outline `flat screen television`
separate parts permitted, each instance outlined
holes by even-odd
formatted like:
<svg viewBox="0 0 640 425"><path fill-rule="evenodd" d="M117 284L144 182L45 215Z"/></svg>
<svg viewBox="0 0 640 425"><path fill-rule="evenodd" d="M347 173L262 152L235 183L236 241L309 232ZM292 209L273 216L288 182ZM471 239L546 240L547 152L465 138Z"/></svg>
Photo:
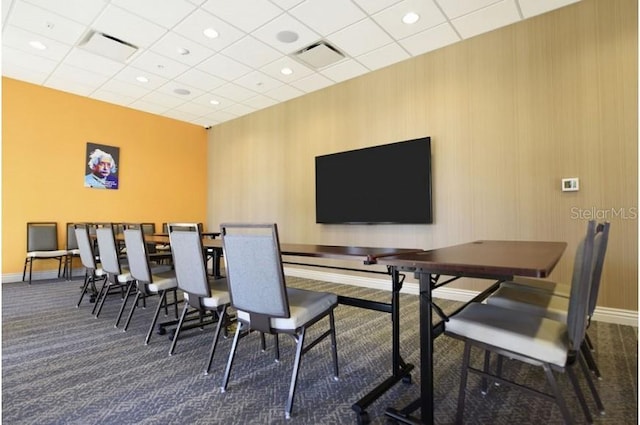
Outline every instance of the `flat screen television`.
<svg viewBox="0 0 640 425"><path fill-rule="evenodd" d="M432 224L431 159L430 136L416 139L319 156L315 157L316 195L316 222L326 224Z"/></svg>

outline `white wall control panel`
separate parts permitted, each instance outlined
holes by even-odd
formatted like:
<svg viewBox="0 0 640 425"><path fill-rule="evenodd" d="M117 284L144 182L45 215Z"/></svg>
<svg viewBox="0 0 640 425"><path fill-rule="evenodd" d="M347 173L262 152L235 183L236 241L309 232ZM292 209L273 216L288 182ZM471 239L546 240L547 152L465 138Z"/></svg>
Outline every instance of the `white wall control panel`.
<svg viewBox="0 0 640 425"><path fill-rule="evenodd" d="M562 191L578 191L579 189L579 178L575 177L573 178L566 178L562 179Z"/></svg>

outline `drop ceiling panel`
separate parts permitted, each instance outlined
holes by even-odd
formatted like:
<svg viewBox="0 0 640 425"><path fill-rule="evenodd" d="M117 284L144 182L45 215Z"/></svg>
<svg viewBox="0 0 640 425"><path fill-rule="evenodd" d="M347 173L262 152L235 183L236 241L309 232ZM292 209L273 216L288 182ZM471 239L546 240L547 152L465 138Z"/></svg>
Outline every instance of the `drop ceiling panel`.
<svg viewBox="0 0 640 425"><path fill-rule="evenodd" d="M236 28L204 10L198 9L179 24L173 29L176 33L203 45L215 51L220 51L243 37L246 33ZM204 35L203 31L209 28L215 29L219 35L215 38L209 38Z"/></svg>
<svg viewBox="0 0 640 425"><path fill-rule="evenodd" d="M147 20L151 21L168 29L173 27L196 9L196 6L184 1L164 1L165 4L161 7L158 7L158 0L111 0L111 3L139 16Z"/></svg>
<svg viewBox="0 0 640 425"><path fill-rule="evenodd" d="M339 82L354 78L360 75L364 74L369 71L366 67L359 63L354 60L347 60L323 69L321 73L325 76L336 82Z"/></svg>
<svg viewBox="0 0 640 425"><path fill-rule="evenodd" d="M194 68L193 68L183 73L174 79L177 82L182 83L195 87L199 87L206 91L208 91L225 84L225 81L212 75Z"/></svg>
<svg viewBox="0 0 640 425"><path fill-rule="evenodd" d="M101 88L91 93L90 97L94 99L106 102L123 106L126 106L138 99L134 97L112 92L103 88Z"/></svg>
<svg viewBox="0 0 640 425"><path fill-rule="evenodd" d="M80 38L85 31L85 26L81 24L41 8L37 7L25 2L15 2L11 15L8 19L8 24L12 25L57 41L70 45L74 45Z"/></svg>
<svg viewBox="0 0 640 425"><path fill-rule="evenodd" d="M226 56L246 65L253 68L258 68L281 57L281 54L276 50L268 46L255 38L251 36L247 36L228 47L221 52Z"/></svg>
<svg viewBox="0 0 640 425"><path fill-rule="evenodd" d="M186 71L189 67L184 64L148 50L136 57L131 63L131 65L148 72L157 75L170 79L174 78Z"/></svg>
<svg viewBox="0 0 640 425"><path fill-rule="evenodd" d="M240 1L218 0L209 0L201 6L206 10L246 32L250 32L265 24L284 12L268 0L244 0Z"/></svg>
<svg viewBox="0 0 640 425"><path fill-rule="evenodd" d="M29 3L50 11L74 21L84 24L90 24L101 11L106 7L107 3L105 0L65 0L61 1L43 0L28 0ZM2 5L4 9L4 0Z"/></svg>
<svg viewBox="0 0 640 425"><path fill-rule="evenodd" d="M289 54L297 51L319 40L321 36L299 21L295 19L288 14L282 14L270 22L254 31L253 35L260 40L284 54ZM277 37L278 33L283 31L289 31L297 34L298 39L292 42L282 42Z"/></svg>
<svg viewBox="0 0 640 425"><path fill-rule="evenodd" d="M3 47L2 56L2 71L5 76L30 82L36 84L43 84L48 76L58 65L57 61L49 59L9 47Z"/></svg>
<svg viewBox="0 0 640 425"><path fill-rule="evenodd" d="M234 81L234 83L241 86L258 93L264 93L268 91L276 88L282 85L283 83L276 79L270 77L261 72L257 71L254 71Z"/></svg>
<svg viewBox="0 0 640 425"><path fill-rule="evenodd" d="M315 91L332 85L335 82L325 76L315 73L314 74L291 83L291 87L292 86L302 91L307 93Z"/></svg>
<svg viewBox="0 0 640 425"><path fill-rule="evenodd" d="M126 65L123 63L119 62L97 55L90 53L78 48L74 48L69 53L65 59L65 64L77 67L98 74L110 77L121 71Z"/></svg>
<svg viewBox="0 0 640 425"><path fill-rule="evenodd" d="M151 51L180 62L191 67L196 65L215 54L215 51L204 46L194 41L172 32L166 34L150 47Z"/></svg>
<svg viewBox="0 0 640 425"><path fill-rule="evenodd" d="M301 96L305 94L305 92L301 90L290 85L283 85L283 86L265 93L265 95L271 98L276 99L282 102Z"/></svg>
<svg viewBox="0 0 640 425"><path fill-rule="evenodd" d="M460 37L449 23L445 23L433 28L432 28L404 39L399 42L411 55L415 56L423 54L427 52L435 50L454 43L460 41Z"/></svg>
<svg viewBox="0 0 640 425"><path fill-rule="evenodd" d="M221 54L218 54L200 64L196 67L200 70L211 74L224 80L230 81L240 77L251 71L251 68Z"/></svg>
<svg viewBox="0 0 640 425"><path fill-rule="evenodd" d="M520 19L517 8L513 0L504 0L490 6L452 20L452 24L460 35L465 39L493 30L500 27L512 24Z"/></svg>
<svg viewBox="0 0 640 425"><path fill-rule="evenodd" d="M252 97L256 95L256 92L245 88L236 84L228 83L224 85L211 91L212 94L221 96L230 100L238 102L241 102Z"/></svg>
<svg viewBox="0 0 640 425"><path fill-rule="evenodd" d="M311 69L303 65L299 62L289 57L283 57L262 67L261 71L271 77L286 83L305 77L315 72ZM286 75L281 72L283 68L288 68L293 72L289 75Z"/></svg>
<svg viewBox="0 0 640 425"><path fill-rule="evenodd" d="M349 25L356 23L366 17L363 11L356 6L349 0L307 0L289 11L290 13L309 27L322 35L326 36Z"/></svg>
<svg viewBox="0 0 640 425"><path fill-rule="evenodd" d="M502 0L458 0L454 1L446 0L435 0L450 20L470 13L486 7L501 1ZM513 2L515 0L509 0Z"/></svg>
<svg viewBox="0 0 640 425"><path fill-rule="evenodd" d="M147 71L129 66L128 66L113 77L113 79L119 81L137 86L147 91L155 90L167 82L167 78L157 75L150 75ZM141 82L136 79L141 76L148 76L148 82Z"/></svg>
<svg viewBox="0 0 640 425"><path fill-rule="evenodd" d="M396 4L373 15L373 19L394 38L401 39L436 26L445 22L446 18L432 0L404 0ZM402 22L402 17L409 12L417 13L421 18L415 23L408 25Z"/></svg>
<svg viewBox="0 0 640 425"><path fill-rule="evenodd" d="M149 21L113 5L109 5L95 21L91 27L96 30L117 38L141 48L147 48L166 33L166 29L159 25Z"/></svg>
<svg viewBox="0 0 640 425"><path fill-rule="evenodd" d="M336 46L339 46L340 50L350 56L355 57L379 48L392 42L393 40L386 32L371 19L366 18L327 37L330 42Z"/></svg>
<svg viewBox="0 0 640 425"><path fill-rule="evenodd" d="M365 66L371 70L379 69L401 61L409 58L410 56L404 49L394 42L380 48L376 50L357 57L356 59Z"/></svg>
<svg viewBox="0 0 640 425"><path fill-rule="evenodd" d="M402 0L354 0L354 2L360 6L364 10L369 14L373 14L392 5L401 1Z"/></svg>
<svg viewBox="0 0 640 425"><path fill-rule="evenodd" d="M519 0L520 7L523 15L527 18L534 16L568 5L578 2L580 0Z"/></svg>
<svg viewBox="0 0 640 425"><path fill-rule="evenodd" d="M4 28L2 36L3 47L12 47L27 53L57 61L63 60L72 49L71 45L47 38L29 31L11 25ZM35 49L28 44L33 41L42 42L46 49L42 50Z"/></svg>
<svg viewBox="0 0 640 425"><path fill-rule="evenodd" d="M244 101L244 104L254 108L254 110L262 109L274 105L278 103L278 102L272 98L264 95L258 95Z"/></svg>

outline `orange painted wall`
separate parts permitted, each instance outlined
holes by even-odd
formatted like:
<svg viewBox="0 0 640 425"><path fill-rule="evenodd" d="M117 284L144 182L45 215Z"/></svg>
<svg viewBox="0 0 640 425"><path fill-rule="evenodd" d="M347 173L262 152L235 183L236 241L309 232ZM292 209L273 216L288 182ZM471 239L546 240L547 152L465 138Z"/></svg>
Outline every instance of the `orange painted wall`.
<svg viewBox="0 0 640 425"><path fill-rule="evenodd" d="M65 247L65 223L74 221L117 222L155 222L157 227L167 221L206 221L207 159L207 133L202 127L2 77L2 273L22 273L26 249L26 223L30 221L54 221L58 223L60 247ZM90 189L83 186L87 142L120 147L119 190ZM34 262L34 270L50 269L55 266L51 261Z"/></svg>

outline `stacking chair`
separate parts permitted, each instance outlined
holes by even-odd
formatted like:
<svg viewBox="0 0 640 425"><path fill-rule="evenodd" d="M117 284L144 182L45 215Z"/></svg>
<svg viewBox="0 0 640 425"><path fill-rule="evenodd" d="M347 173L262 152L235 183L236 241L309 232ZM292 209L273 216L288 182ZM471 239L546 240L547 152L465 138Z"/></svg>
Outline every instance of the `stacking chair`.
<svg viewBox="0 0 640 425"><path fill-rule="evenodd" d="M183 291L184 307L177 326L168 355L173 355L179 335L183 329L186 317L190 309L199 313L201 322L206 312L210 312L217 316L217 324L207 364L205 370L205 375L209 372L222 326L228 322L226 311L230 301L226 279L209 279L207 275L201 236L198 226L194 223L168 223L168 229L178 288Z"/></svg>
<svg viewBox="0 0 640 425"><path fill-rule="evenodd" d="M456 423L462 423L464 410L465 390L468 371L490 379L526 390L532 394L556 401L566 424L572 423L572 419L556 381L553 371L567 372L588 423L593 422L573 369L574 364L579 362L584 370L586 366L580 350L587 326L588 317L587 313L591 283L594 245L595 221L589 223L586 235L579 245L575 257L568 316L566 323L549 319L539 315L530 314L489 304L472 303L450 318L445 324L445 334L463 340L465 344L457 411ZM552 390L552 394L544 393L518 383L502 378L500 372L493 374L470 366L470 356L472 345L517 360L542 367Z"/></svg>
<svg viewBox="0 0 640 425"><path fill-rule="evenodd" d="M498 290L487 299L487 303L502 307L514 309L519 311L543 316L555 320L566 322L569 304L569 299L566 293L567 285L553 282L532 279L524 281L503 282ZM595 311L608 241L610 223L606 222L597 226L596 231L602 234L598 237L594 251L594 260L588 304L588 326ZM589 366L597 377L601 378L600 372L591 352L591 344L586 333L585 340L582 348Z"/></svg>
<svg viewBox="0 0 640 425"><path fill-rule="evenodd" d="M66 243L65 248L67 252L64 265L63 274L68 280L72 280L73 276L72 274L73 270L73 258L80 258L80 252L76 238L74 227L74 223L66 223Z"/></svg>
<svg viewBox="0 0 640 425"><path fill-rule="evenodd" d="M150 266L148 251L148 244L144 242L143 225L137 224L131 224L126 227L124 231L124 235L126 250L131 276L135 280L137 291L133 304L124 326L124 331L127 330L133 315L141 299L146 300L147 297L154 294L160 296L153 319L145 340L145 344L148 344L150 338L158 317L160 311L163 305L165 306L165 314L167 305L167 292L172 292L176 319L178 318L177 301L177 283L175 272L169 267L165 267L164 270L152 270Z"/></svg>
<svg viewBox="0 0 640 425"><path fill-rule="evenodd" d="M100 261L103 271L107 274L107 278L104 283L98 295L98 306L94 317L98 318L100 314L108 294L115 291L120 292L123 297L123 301L118 315L117 322L124 311L129 294L134 281L131 276L130 272L122 267L120 259L119 246L117 242L113 226L109 223L98 225L95 230L100 257Z"/></svg>
<svg viewBox="0 0 640 425"><path fill-rule="evenodd" d="M29 276L28 283L31 284L33 262L37 260L54 260L58 261L58 277L60 277L63 264L67 256L67 251L58 249L57 223L53 222L29 222L27 225L27 252L23 272L22 281L25 281L27 266L29 266Z"/></svg>
<svg viewBox="0 0 640 425"><path fill-rule="evenodd" d="M85 273L84 282L80 297L75 307L79 307L85 294L91 289L91 302L95 302L98 292L95 285L97 280L101 280L104 286L107 276L103 270L97 266L96 257L93 246L94 246L89 233L89 229L90 225L86 224L73 224L75 238L79 249L79 253L82 264L85 269ZM97 303L95 303L92 313L94 313Z"/></svg>
<svg viewBox="0 0 640 425"><path fill-rule="evenodd" d="M221 231L227 277L231 298L231 304L237 311L238 323L222 384L222 392L226 391L240 335L243 329L260 331L264 334L276 334L286 334L291 335L296 343L296 351L288 397L285 407L285 418L290 418L292 410L300 364L302 356L326 337L331 336L331 350L334 368L334 380L339 379L334 317L334 310L337 305L337 298L336 294L310 291L286 287L276 224L222 224ZM307 328L325 317L329 318L329 329L305 346L304 342Z"/></svg>

